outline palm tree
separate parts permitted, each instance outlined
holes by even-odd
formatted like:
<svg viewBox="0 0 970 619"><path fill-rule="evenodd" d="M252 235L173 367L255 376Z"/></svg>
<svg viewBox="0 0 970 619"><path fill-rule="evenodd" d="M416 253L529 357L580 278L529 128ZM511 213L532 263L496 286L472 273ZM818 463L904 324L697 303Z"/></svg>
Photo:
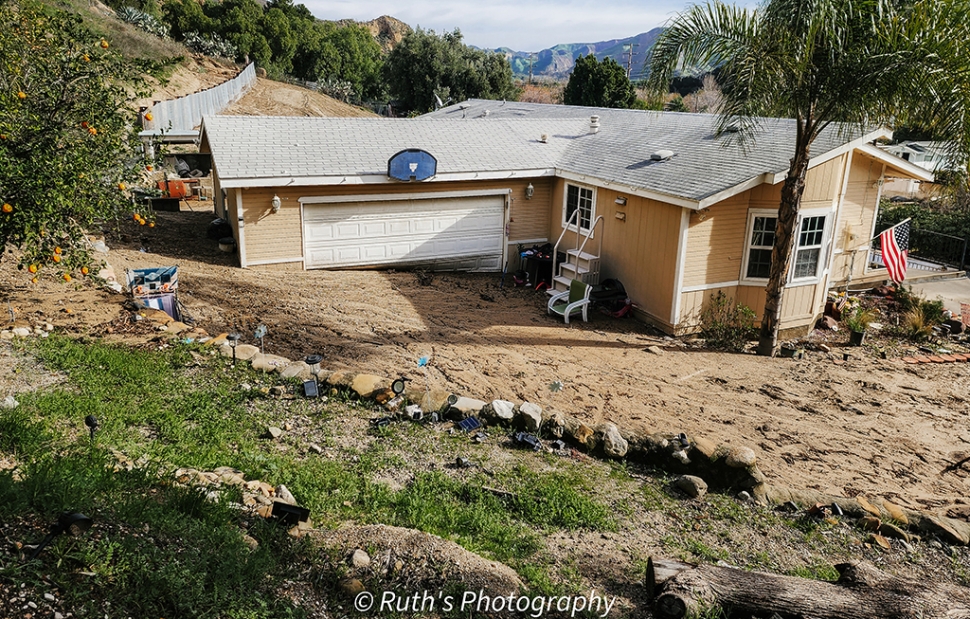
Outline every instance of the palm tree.
<svg viewBox="0 0 970 619"><path fill-rule="evenodd" d="M903 123L927 129L950 141L956 154L970 152L970 2L963 0L767 0L756 10L746 10L714 0L705 5L694 6L672 20L651 50L649 86L665 92L678 66L719 66L718 78L724 95L716 132L740 128L733 139L749 142L760 117L784 117L796 120L795 148L781 194L758 350L760 355L773 355L777 347L780 309L795 239L795 230L813 141L834 122L845 135L881 124L892 126Z"/></svg>

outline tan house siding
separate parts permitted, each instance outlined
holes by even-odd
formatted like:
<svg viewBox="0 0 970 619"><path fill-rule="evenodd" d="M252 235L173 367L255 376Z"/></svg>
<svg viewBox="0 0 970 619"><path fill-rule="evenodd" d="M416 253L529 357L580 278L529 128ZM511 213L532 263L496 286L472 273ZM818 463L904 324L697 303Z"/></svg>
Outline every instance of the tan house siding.
<svg viewBox="0 0 970 619"><path fill-rule="evenodd" d="M553 182L551 178L493 181L474 181L439 183L290 187L242 189L246 247L246 265L256 267L276 263L295 263L296 268L302 268L303 250L303 236L300 197L347 196L350 202L356 195L398 195L410 193L422 193L489 190L504 191L511 190L511 207L509 229L510 257L515 253L517 241L547 238L549 230L550 197L552 193ZM277 213L272 213L271 204L274 194L281 198L281 210ZM531 200L525 199L526 187L532 182L534 194ZM229 205L234 209L234 197Z"/></svg>
<svg viewBox="0 0 970 619"><path fill-rule="evenodd" d="M876 216L880 191L878 182L883 172L883 164L856 151L852 159L850 171L834 241L835 252L830 280L833 286L843 284L850 275L849 270L852 266L851 278L856 280L866 275L866 263L868 259L868 247L866 243L873 231L873 223ZM884 268L869 272L885 273ZM854 262L851 256L855 253Z"/></svg>
<svg viewBox="0 0 970 619"><path fill-rule="evenodd" d="M739 195L712 206L704 211L691 213L686 258L684 268L684 287L708 285L739 280L744 247L744 241L750 191Z"/></svg>
<svg viewBox="0 0 970 619"><path fill-rule="evenodd" d="M601 273L600 281L610 278L621 280L632 301L649 320L669 329L675 283L675 276L682 208L680 207L603 188L596 188L595 216L603 216L603 222L599 224L584 251L593 254L598 253L602 234ZM563 231L562 218L566 181L559 178L554 191L549 236L553 244ZM576 232L567 231L560 246L560 251L571 249L576 245ZM618 205L615 200L621 196L627 199L626 205ZM625 219L616 218L619 212Z"/></svg>

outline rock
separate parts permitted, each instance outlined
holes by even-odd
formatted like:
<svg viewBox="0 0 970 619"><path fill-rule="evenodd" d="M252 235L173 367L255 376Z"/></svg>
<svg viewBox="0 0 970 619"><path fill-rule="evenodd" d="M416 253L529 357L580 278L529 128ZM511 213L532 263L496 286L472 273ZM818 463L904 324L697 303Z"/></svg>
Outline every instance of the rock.
<svg viewBox="0 0 970 619"><path fill-rule="evenodd" d="M517 421L526 432L537 433L540 427L542 419L542 409L537 405L530 402L523 402L519 407L517 413Z"/></svg>
<svg viewBox="0 0 970 619"><path fill-rule="evenodd" d="M312 378L311 368L304 361L298 361L290 364L280 371L280 376L285 379L294 378L299 378L304 381Z"/></svg>
<svg viewBox="0 0 970 619"><path fill-rule="evenodd" d="M819 329L837 331L839 322L834 318L830 316L822 316L818 321L816 327Z"/></svg>
<svg viewBox="0 0 970 619"><path fill-rule="evenodd" d="M910 535L895 525L888 523L882 523L878 528L878 532L882 535L888 538L893 538L902 540L906 542L910 542Z"/></svg>
<svg viewBox="0 0 970 619"><path fill-rule="evenodd" d="M951 507L947 510L947 516L953 518L962 519L970 521L970 505L959 505Z"/></svg>
<svg viewBox="0 0 970 619"><path fill-rule="evenodd" d="M327 375L327 383L333 386L350 388L356 375L356 374L346 370L338 370ZM322 371L320 375L325 375Z"/></svg>
<svg viewBox="0 0 970 619"><path fill-rule="evenodd" d="M653 345L646 348L646 351L656 355L662 355L666 352L663 349L655 345Z"/></svg>
<svg viewBox="0 0 970 619"><path fill-rule="evenodd" d="M309 521L301 521L287 531L288 535L296 539L301 539L307 535L312 529L312 522L308 520Z"/></svg>
<svg viewBox="0 0 970 619"><path fill-rule="evenodd" d="M374 397L377 394L386 390L390 387L391 381L385 378L379 376L366 374L359 374L353 380L350 386L353 391L357 393L359 397L367 399Z"/></svg>
<svg viewBox="0 0 970 619"><path fill-rule="evenodd" d="M13 335L17 337L29 337L32 333L29 328L21 327L17 327L12 330Z"/></svg>
<svg viewBox="0 0 970 619"><path fill-rule="evenodd" d="M857 523L863 530L872 531L878 531L882 524L881 519L871 516L860 517Z"/></svg>
<svg viewBox="0 0 970 619"><path fill-rule="evenodd" d="M715 458L717 449L715 444L711 441L703 437L694 437L691 451L692 455L700 455L709 461Z"/></svg>
<svg viewBox="0 0 970 619"><path fill-rule="evenodd" d="M0 404L0 408L11 410L16 408L19 406L19 402L15 398L13 395L7 395L4 399Z"/></svg>
<svg viewBox="0 0 970 619"><path fill-rule="evenodd" d="M255 551L258 548L259 544L258 540L247 534L243 534L243 541L251 551Z"/></svg>
<svg viewBox="0 0 970 619"><path fill-rule="evenodd" d="M252 389L252 385L248 383L244 382L240 384L240 389L245 392L251 391Z"/></svg>
<svg viewBox="0 0 970 619"><path fill-rule="evenodd" d="M55 602L56 598L53 594L49 593L44 593L43 597L46 601L51 602Z"/></svg>
<svg viewBox="0 0 970 619"><path fill-rule="evenodd" d="M970 541L970 525L934 515L925 515L921 520L919 524L920 529L927 532L935 534L948 544L967 545Z"/></svg>
<svg viewBox="0 0 970 619"><path fill-rule="evenodd" d="M235 349L237 360L246 361L251 359L260 352L258 347L247 344L238 344ZM229 358L233 358L233 351L231 347L228 343L219 346L219 351L222 356Z"/></svg>
<svg viewBox="0 0 970 619"><path fill-rule="evenodd" d="M219 347L227 342L227 337L228 333L220 333L220 334L208 340L204 343L204 346L209 347Z"/></svg>
<svg viewBox="0 0 970 619"><path fill-rule="evenodd" d="M685 475L676 478L674 481L674 486L685 493L692 498L702 498L707 492L708 486L706 482L699 477L691 475Z"/></svg>
<svg viewBox="0 0 970 619"><path fill-rule="evenodd" d="M879 509L875 507L870 503L862 496L856 496L855 499L862 509L869 513L878 518L882 515Z"/></svg>
<svg viewBox="0 0 970 619"><path fill-rule="evenodd" d="M190 327L184 323L179 321L172 321L167 324L168 332L174 335L179 334L185 331L190 329Z"/></svg>
<svg viewBox="0 0 970 619"><path fill-rule="evenodd" d="M822 352L828 353L831 352L831 349L828 345L824 344L818 344L818 349Z"/></svg>
<svg viewBox="0 0 970 619"><path fill-rule="evenodd" d="M355 549L350 558L351 565L355 568L360 569L368 567L371 563L371 560L368 554L362 549Z"/></svg>
<svg viewBox="0 0 970 619"><path fill-rule="evenodd" d="M867 538L867 542L873 545L873 546L877 546L887 551L891 550L891 545L888 539L879 534L873 533Z"/></svg>
<svg viewBox="0 0 970 619"><path fill-rule="evenodd" d="M365 590L365 588L361 581L355 578L345 578L340 581L339 586L341 590L347 597L351 598L356 596Z"/></svg>
<svg viewBox="0 0 970 619"><path fill-rule="evenodd" d="M0 340L12 340L14 336L12 332L9 330L3 330L1 331L0 332Z"/></svg>
<svg viewBox="0 0 970 619"><path fill-rule="evenodd" d="M593 430L588 426L578 419L567 415L564 420L564 425L565 435L581 446L587 446L594 434Z"/></svg>
<svg viewBox="0 0 970 619"><path fill-rule="evenodd" d="M628 441L624 439L616 425L612 423L604 423L597 427L595 431L595 438L604 455L610 458L620 459L626 456L629 446Z"/></svg>
<svg viewBox="0 0 970 619"><path fill-rule="evenodd" d="M886 499L882 499L882 506L889 514L892 520L906 526L909 522L907 517L901 508Z"/></svg>
<svg viewBox="0 0 970 619"><path fill-rule="evenodd" d="M730 467L735 468L746 468L755 464L756 460L756 456L753 450L747 447L735 447L730 449L725 458L725 464Z"/></svg>
<svg viewBox="0 0 970 619"><path fill-rule="evenodd" d="M269 394L273 396L283 396L285 393L285 388L282 386L274 386L269 388Z"/></svg>
<svg viewBox="0 0 970 619"><path fill-rule="evenodd" d="M456 409L466 416L479 415L486 405L484 401L466 397L459 397L455 403L451 408Z"/></svg>
<svg viewBox="0 0 970 619"><path fill-rule="evenodd" d="M500 423L504 423L511 422L514 416L514 410L515 406L512 402L504 400L494 400L486 405L482 412L483 417L493 420Z"/></svg>
<svg viewBox="0 0 970 619"><path fill-rule="evenodd" d="M310 443L308 447L310 451L311 451L317 454L322 454L324 451L322 447L315 443Z"/></svg>
<svg viewBox="0 0 970 619"><path fill-rule="evenodd" d="M280 356L267 354L258 353L249 359L253 368L255 371L270 372L279 371L292 363L289 359Z"/></svg>
<svg viewBox="0 0 970 619"><path fill-rule="evenodd" d="M678 462L684 465L688 465L692 463L684 450L677 450L671 453L671 457L675 459Z"/></svg>
<svg viewBox="0 0 970 619"><path fill-rule="evenodd" d="M138 313L145 319L164 325L168 325L175 322L173 318L167 312L157 309L149 308L145 308L138 311ZM178 323L183 325L185 327L184 323Z"/></svg>
<svg viewBox="0 0 970 619"><path fill-rule="evenodd" d="M742 491L737 494L737 499L742 502L751 502L753 499L752 495L746 491Z"/></svg>
<svg viewBox="0 0 970 619"><path fill-rule="evenodd" d="M297 501L290 491L285 486L281 484L276 487L276 495L277 499L285 503L292 505L298 505Z"/></svg>
<svg viewBox="0 0 970 619"><path fill-rule="evenodd" d="M55 612L54 615L53 619L64 619L64 615L63 614L59 612Z"/></svg>
<svg viewBox="0 0 970 619"><path fill-rule="evenodd" d="M273 426L268 426L265 435L269 438L274 439L278 439L283 434L283 430L277 427Z"/></svg>

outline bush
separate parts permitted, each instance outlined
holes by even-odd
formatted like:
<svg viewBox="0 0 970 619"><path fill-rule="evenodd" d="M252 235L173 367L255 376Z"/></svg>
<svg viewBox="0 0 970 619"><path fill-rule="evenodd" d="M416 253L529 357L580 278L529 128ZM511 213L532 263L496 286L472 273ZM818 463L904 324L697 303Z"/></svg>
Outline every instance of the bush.
<svg viewBox="0 0 970 619"><path fill-rule="evenodd" d="M901 318L900 327L903 334L913 340L918 341L927 339L932 333L932 324L927 321L927 318L922 308L917 307L909 310L902 314Z"/></svg>
<svg viewBox="0 0 970 619"><path fill-rule="evenodd" d="M129 6L125 6L116 11L118 18L123 21L131 24L150 34L163 38L169 37L169 28L152 15Z"/></svg>
<svg viewBox="0 0 970 619"><path fill-rule="evenodd" d="M216 34L202 35L197 32L190 32L185 34L185 38L184 43L191 51L208 56L220 57L230 59L235 59L239 54L235 45Z"/></svg>
<svg viewBox="0 0 970 619"><path fill-rule="evenodd" d="M706 340L709 347L717 349L738 352L742 351L747 343L756 337L755 320L756 315L752 309L742 304L736 304L722 292L718 292L715 296L712 293L710 303L701 311L701 334Z"/></svg>

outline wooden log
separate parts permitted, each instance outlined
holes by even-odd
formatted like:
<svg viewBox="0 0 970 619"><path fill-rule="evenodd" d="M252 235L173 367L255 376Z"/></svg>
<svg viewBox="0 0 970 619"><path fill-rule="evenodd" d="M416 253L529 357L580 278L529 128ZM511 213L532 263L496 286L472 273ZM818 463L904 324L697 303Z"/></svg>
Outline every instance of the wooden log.
<svg viewBox="0 0 970 619"><path fill-rule="evenodd" d="M941 583L910 580L889 575L864 562L839 564L835 566L841 577L835 582L819 581L712 565L694 565L652 558L648 560L646 585L654 600L656 616L662 619L680 619L714 605L735 611L770 614L776 613L784 617L811 617L815 619L970 619L970 589Z"/></svg>

